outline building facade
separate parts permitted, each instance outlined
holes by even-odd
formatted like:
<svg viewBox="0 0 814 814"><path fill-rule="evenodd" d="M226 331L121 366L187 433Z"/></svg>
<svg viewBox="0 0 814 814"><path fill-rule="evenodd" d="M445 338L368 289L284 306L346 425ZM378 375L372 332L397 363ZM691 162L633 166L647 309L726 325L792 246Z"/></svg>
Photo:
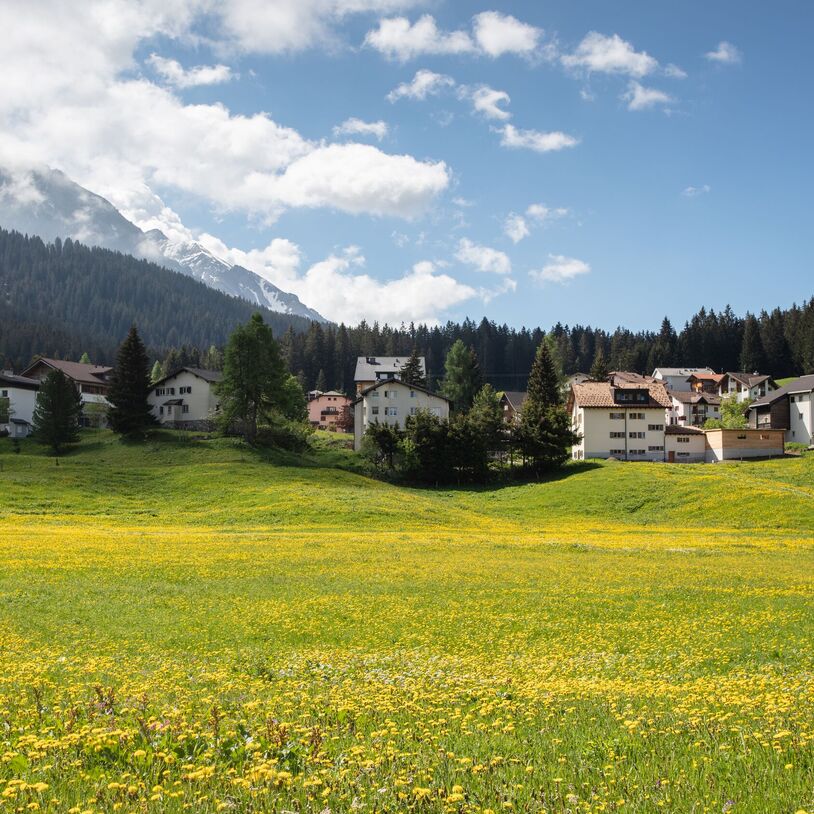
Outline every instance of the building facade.
<svg viewBox="0 0 814 814"><path fill-rule="evenodd" d="M310 391L308 402L308 419L313 427L326 430L338 430L337 424L340 420L345 410L350 408L351 400L338 391Z"/></svg>
<svg viewBox="0 0 814 814"><path fill-rule="evenodd" d="M24 438L31 432L34 413L40 382L35 379L16 375L11 371L1 371L0 376L0 431L7 433L11 438Z"/></svg>
<svg viewBox="0 0 814 814"><path fill-rule="evenodd" d="M409 356L393 357L359 356L357 360L354 378L357 394L378 382L394 378L400 378L401 370L409 360ZM426 377L426 365L424 356L419 358L422 375Z"/></svg>
<svg viewBox="0 0 814 814"><path fill-rule="evenodd" d="M690 377L694 375L714 374L713 369L706 367L701 368L691 367L682 367L678 368L664 367L654 369L652 377L661 382L669 389L675 391L684 391L692 389L690 382Z"/></svg>
<svg viewBox="0 0 814 814"><path fill-rule="evenodd" d="M214 387L222 378L222 372L186 367L178 370L154 383L148 396L148 401L154 416L162 426L178 429L209 430L213 428L215 419L220 409L220 403Z"/></svg>
<svg viewBox="0 0 814 814"><path fill-rule="evenodd" d="M520 412L527 397L527 393L522 391L503 391L500 396L500 404L504 422L508 424L518 423L520 417Z"/></svg>
<svg viewBox="0 0 814 814"><path fill-rule="evenodd" d="M724 375L719 387L719 395L724 396L735 397L738 402L753 401L764 397L778 388L771 376L756 373L752 374L737 372L729 372Z"/></svg>
<svg viewBox="0 0 814 814"><path fill-rule="evenodd" d="M666 455L665 460L670 463L703 463L706 458L706 439L705 432L697 427L689 426L680 426L675 424L666 426L665 435L665 449Z"/></svg>
<svg viewBox="0 0 814 814"><path fill-rule="evenodd" d="M386 424L404 428L408 418L421 411L427 411L441 419L447 419L449 415L450 401L444 397L419 387L408 385L395 378L391 378L376 383L361 391L353 403L354 431L354 449L360 450L363 436L369 426L375 423Z"/></svg>
<svg viewBox="0 0 814 814"><path fill-rule="evenodd" d="M667 413L667 425L675 425L701 427L709 419L721 419L721 397L710 392L690 390L692 391L669 391L671 406Z"/></svg>
<svg viewBox="0 0 814 814"><path fill-rule="evenodd" d="M803 443L807 446L814 446L814 374L800 377L777 389L769 392L763 397L753 402L748 409L750 427L765 430L784 430L787 443Z"/></svg>

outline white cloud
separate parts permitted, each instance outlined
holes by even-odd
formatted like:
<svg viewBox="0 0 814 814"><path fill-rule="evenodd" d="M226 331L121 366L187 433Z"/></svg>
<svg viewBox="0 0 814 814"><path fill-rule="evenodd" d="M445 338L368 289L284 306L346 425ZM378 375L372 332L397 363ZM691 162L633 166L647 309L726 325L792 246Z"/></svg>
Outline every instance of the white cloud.
<svg viewBox="0 0 814 814"><path fill-rule="evenodd" d="M490 247L476 244L464 237L459 243L455 257L461 262L475 267L477 271L504 275L511 273L511 261L505 253Z"/></svg>
<svg viewBox="0 0 814 814"><path fill-rule="evenodd" d="M198 66L188 69L183 68L178 61L162 57L154 53L146 60L154 70L167 83L181 89L200 86L225 83L233 78L233 74L228 66L221 64L210 66Z"/></svg>
<svg viewBox="0 0 814 814"><path fill-rule="evenodd" d="M673 103L674 99L667 93L657 89L642 86L639 82L633 80L629 83L628 90L620 97L628 103L628 110L635 111L644 110L659 105L668 105Z"/></svg>
<svg viewBox="0 0 814 814"><path fill-rule="evenodd" d="M463 31L443 32L438 29L435 18L426 13L413 24L405 17L390 18L381 20L377 29L369 31L365 38L365 44L377 50L388 58L406 61L419 55L432 54L455 54L468 53L475 50L475 46L469 34Z"/></svg>
<svg viewBox="0 0 814 814"><path fill-rule="evenodd" d="M482 85L472 90L466 89L464 95L471 99L474 109L488 118L492 119L505 120L511 117L512 114L499 106L504 103L508 105L510 102L510 96L504 91L496 90L486 85Z"/></svg>
<svg viewBox="0 0 814 814"><path fill-rule="evenodd" d="M507 217L504 223L504 233L516 244L522 240L530 234L527 222L523 216L515 213L510 213Z"/></svg>
<svg viewBox="0 0 814 814"><path fill-rule="evenodd" d="M473 28L475 40L482 51L489 56L495 58L507 53L522 54L531 54L536 50L539 40L542 35L542 30L531 25L524 23L509 15L505 15L496 11L487 11L476 15L473 19Z"/></svg>
<svg viewBox="0 0 814 814"><path fill-rule="evenodd" d="M380 141L388 134L388 126L386 122L379 120L372 122L366 122L358 118L351 117L333 128L333 133L335 136L348 135L370 135L375 137Z"/></svg>
<svg viewBox="0 0 814 814"><path fill-rule="evenodd" d="M538 283L552 282L561 283L566 283L579 276L587 274L591 271L590 265L583 261L561 255L550 254L548 263L540 269L530 271L529 276Z"/></svg>
<svg viewBox="0 0 814 814"><path fill-rule="evenodd" d="M411 82L401 83L387 95L386 99L392 103L401 98L409 98L422 101L431 95L436 95L444 89L455 85L455 81L452 77L425 69L417 71Z"/></svg>
<svg viewBox="0 0 814 814"><path fill-rule="evenodd" d="M711 190L711 186L708 184L704 184L698 187L690 185L682 191L682 195L690 198L708 194Z"/></svg>
<svg viewBox="0 0 814 814"><path fill-rule="evenodd" d="M705 54L707 60L721 64L739 64L742 60L742 55L739 49L731 43L722 40L715 49Z"/></svg>
<svg viewBox="0 0 814 814"><path fill-rule="evenodd" d="M658 61L645 52L637 52L631 44L617 35L607 36L591 30L583 39L573 54L562 55L561 60L566 67L596 72L627 75L640 78L658 69Z"/></svg>
<svg viewBox="0 0 814 814"><path fill-rule="evenodd" d="M540 226L551 220L558 219L567 215L569 210L563 207L552 209L540 203L535 203L528 206L524 216L511 212L504 221L504 233L516 244L530 235L530 225Z"/></svg>
<svg viewBox="0 0 814 814"><path fill-rule="evenodd" d="M684 79L688 76L687 72L678 66L674 64L668 64L663 71L665 75L671 78L680 79Z"/></svg>
<svg viewBox="0 0 814 814"><path fill-rule="evenodd" d="M509 123L499 130L502 134L501 146L517 149L529 149L541 153L556 151L575 146L579 143L578 139L560 131L544 132L533 130L520 130Z"/></svg>
<svg viewBox="0 0 814 814"><path fill-rule="evenodd" d="M461 30L447 32L440 30L433 15L425 14L413 23L403 16L380 20L377 28L368 31L363 43L382 53L386 58L404 62L422 55L441 55L472 54L496 58L507 53L528 56L536 51L543 30L496 11L485 11L474 16L472 22L472 32Z"/></svg>

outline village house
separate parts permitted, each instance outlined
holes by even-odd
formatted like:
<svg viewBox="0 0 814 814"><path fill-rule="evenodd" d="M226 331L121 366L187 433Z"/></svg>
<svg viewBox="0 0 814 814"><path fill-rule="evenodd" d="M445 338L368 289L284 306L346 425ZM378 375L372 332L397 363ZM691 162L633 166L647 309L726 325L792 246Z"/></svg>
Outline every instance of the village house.
<svg viewBox="0 0 814 814"><path fill-rule="evenodd" d="M750 427L761 430L784 430L786 442L800 443L810 446L814 445L814 375L808 375L797 378L779 389L771 391L751 404L748 409L749 423Z"/></svg>
<svg viewBox="0 0 814 814"><path fill-rule="evenodd" d="M693 390L689 391L669 391L671 406L667 413L667 425L693 426L698 427L703 426L707 419L721 419L721 396L701 390Z"/></svg>
<svg viewBox="0 0 814 814"><path fill-rule="evenodd" d="M504 422L508 424L517 423L520 418L520 411L527 397L527 393L520 391L503 391L500 396L500 405L502 412Z"/></svg>
<svg viewBox="0 0 814 814"><path fill-rule="evenodd" d="M16 375L10 370L0 372L0 432L6 433L13 438L20 438L25 437L31 432L34 412L40 383L35 379Z"/></svg>
<svg viewBox="0 0 814 814"><path fill-rule="evenodd" d="M215 417L220 408L219 400L214 387L222 378L222 372L189 367L184 367L157 381L152 386L148 398L152 413L161 425L177 429L210 430L213 426Z"/></svg>
<svg viewBox="0 0 814 814"><path fill-rule="evenodd" d="M426 411L442 419L449 418L450 404L449 400L424 388L407 384L396 378L390 378L375 383L361 391L353 402L354 424L354 449L359 450L366 430L371 424L378 423L404 427L408 417L416 415L420 411Z"/></svg>
<svg viewBox="0 0 814 814"><path fill-rule="evenodd" d="M59 370L73 382L79 392L82 405L81 425L86 426L106 426L108 409L110 405L106 397L109 389L113 367L74 362L41 357L22 372L22 376L42 381L54 370Z"/></svg>
<svg viewBox="0 0 814 814"><path fill-rule="evenodd" d="M308 402L308 419L313 427L326 430L338 430L337 424L346 409L350 409L351 401L346 395L337 391L317 391L309 391Z"/></svg>
<svg viewBox="0 0 814 814"><path fill-rule="evenodd" d="M735 396L737 402L752 401L762 398L772 391L776 390L777 386L771 376L757 373L727 372L720 383L718 393L722 396Z"/></svg>
<svg viewBox="0 0 814 814"><path fill-rule="evenodd" d="M692 389L689 377L694 376L714 374L713 369L706 367L701 368L693 367L661 367L654 370L652 377L661 382L669 389L675 391L687 391Z"/></svg>
<svg viewBox="0 0 814 814"><path fill-rule="evenodd" d="M698 427L673 424L666 427L665 432L665 460L670 463L695 463L704 462L706 458L706 436L704 431Z"/></svg>
<svg viewBox="0 0 814 814"><path fill-rule="evenodd" d="M784 432L779 430L731 429L710 429L704 431L706 446L705 459L708 463L729 460L740 460L748 458L765 458L781 456L785 454L784 441Z"/></svg>
<svg viewBox="0 0 814 814"><path fill-rule="evenodd" d="M721 395L720 390L721 382L726 379L726 374L706 373L697 373L689 376L688 381L691 391L699 393L703 392L715 395Z"/></svg>
<svg viewBox="0 0 814 814"><path fill-rule="evenodd" d="M393 357L359 356L357 360L354 378L357 394L378 382L394 378L400 378L401 370L409 360L409 356ZM419 359L422 376L426 376L426 366L425 359L422 355Z"/></svg>
<svg viewBox="0 0 814 814"><path fill-rule="evenodd" d="M582 438L572 449L572 456L575 460L616 457L625 460L638 460L663 461L665 454L665 414L672 404L663 382L632 381L618 374L611 374L608 382L588 382L572 385L567 407L572 419L572 427Z"/></svg>

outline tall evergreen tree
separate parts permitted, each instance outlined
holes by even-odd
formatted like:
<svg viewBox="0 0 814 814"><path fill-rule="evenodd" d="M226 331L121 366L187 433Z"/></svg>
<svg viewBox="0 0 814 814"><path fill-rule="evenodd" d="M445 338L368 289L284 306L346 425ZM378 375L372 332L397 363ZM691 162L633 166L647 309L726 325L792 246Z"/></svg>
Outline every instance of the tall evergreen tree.
<svg viewBox="0 0 814 814"><path fill-rule="evenodd" d="M238 326L230 336L225 352L223 378L217 388L222 400L222 414L221 423L224 429L228 429L234 424L238 425L247 441L252 444L256 441L259 421L270 417L274 410L280 408L282 397L290 395L291 390L286 385L287 376L278 343L274 340L271 330L264 322L261 313L255 313L247 324Z"/></svg>
<svg viewBox="0 0 814 814"><path fill-rule="evenodd" d="M427 388L427 382L426 378L417 349L414 346L408 360L401 369L400 376L401 380L406 384Z"/></svg>
<svg viewBox="0 0 814 814"><path fill-rule="evenodd" d="M463 412L468 411L481 384L481 375L477 357L474 350L459 339L454 342L447 355L445 363L445 375L442 387L442 394L448 398L453 404L454 409Z"/></svg>
<svg viewBox="0 0 814 814"><path fill-rule="evenodd" d="M87 352L83 352L79 360L80 363L85 364L91 364L91 360Z"/></svg>
<svg viewBox="0 0 814 814"><path fill-rule="evenodd" d="M158 381L163 377L163 369L161 364L157 359L152 368L150 376L150 383L153 384Z"/></svg>
<svg viewBox="0 0 814 814"><path fill-rule="evenodd" d="M144 345L139 336L136 326L132 325L126 338L119 348L107 398L111 405L108 415L109 424L114 431L124 436L133 438L138 436L155 423L147 398L151 388L149 362Z"/></svg>
<svg viewBox="0 0 814 814"><path fill-rule="evenodd" d="M743 340L740 357L740 370L747 373L762 372L766 370L766 361L761 337L759 324L755 316L747 313L744 324Z"/></svg>
<svg viewBox="0 0 814 814"><path fill-rule="evenodd" d="M600 382L607 380L609 373L607 364L602 346L599 344L590 371L590 378L595 381Z"/></svg>
<svg viewBox="0 0 814 814"><path fill-rule="evenodd" d="M81 397L74 383L61 370L54 370L45 377L40 385L33 417L33 436L42 443L50 446L55 455L59 455L65 445L77 441L79 436L79 426L82 410Z"/></svg>
<svg viewBox="0 0 814 814"><path fill-rule="evenodd" d="M492 386L487 383L477 393L467 418L479 438L483 439L487 452L492 453L500 451L504 433L503 413L498 395Z"/></svg>
<svg viewBox="0 0 814 814"><path fill-rule="evenodd" d="M556 406L562 404L562 395L560 387L560 381L555 361L548 342L542 341L538 347L529 377L527 391L527 402L541 406Z"/></svg>

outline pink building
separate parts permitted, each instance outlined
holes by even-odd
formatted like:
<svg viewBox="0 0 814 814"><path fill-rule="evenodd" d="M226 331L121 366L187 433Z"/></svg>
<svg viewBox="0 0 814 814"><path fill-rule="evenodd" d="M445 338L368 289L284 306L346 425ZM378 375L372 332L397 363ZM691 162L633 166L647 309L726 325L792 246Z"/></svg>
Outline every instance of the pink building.
<svg viewBox="0 0 814 814"><path fill-rule="evenodd" d="M308 407L309 421L313 426L322 429L337 429L336 424L344 412L350 405L351 401L344 394L337 391L310 391L309 396Z"/></svg>

